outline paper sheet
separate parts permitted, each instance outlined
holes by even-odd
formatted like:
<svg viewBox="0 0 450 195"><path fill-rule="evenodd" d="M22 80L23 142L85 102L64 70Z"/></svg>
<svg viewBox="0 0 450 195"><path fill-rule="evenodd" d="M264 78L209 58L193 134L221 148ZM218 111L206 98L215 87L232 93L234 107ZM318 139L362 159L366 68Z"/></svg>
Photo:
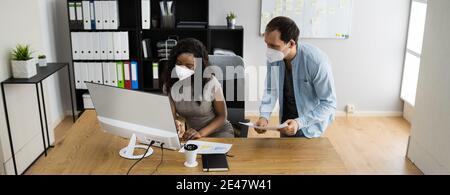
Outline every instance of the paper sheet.
<svg viewBox="0 0 450 195"><path fill-rule="evenodd" d="M246 123L239 122L241 123L239 124L245 125L249 127L250 127L263 130L277 130L282 128L287 127L287 124L284 123L277 126L270 126L262 127L254 125L252 122Z"/></svg>
<svg viewBox="0 0 450 195"><path fill-rule="evenodd" d="M212 142L201 141L191 140L190 140L185 143L186 144L194 144L198 146L199 147L198 152L198 154L224 154L228 152L231 149L232 145L233 144L228 144ZM184 147L182 147L179 151L180 153L184 153Z"/></svg>

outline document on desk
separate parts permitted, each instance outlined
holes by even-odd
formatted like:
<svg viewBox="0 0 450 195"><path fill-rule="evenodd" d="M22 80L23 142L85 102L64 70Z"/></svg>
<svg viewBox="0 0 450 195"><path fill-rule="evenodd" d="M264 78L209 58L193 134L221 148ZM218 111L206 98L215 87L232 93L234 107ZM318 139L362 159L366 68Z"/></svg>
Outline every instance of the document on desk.
<svg viewBox="0 0 450 195"><path fill-rule="evenodd" d="M232 145L233 144L228 144L212 142L201 141L191 140L190 140L185 143L186 144L194 144L198 146L198 154L224 154L228 152L231 149ZM180 153L184 153L185 151L183 146L179 151Z"/></svg>
<svg viewBox="0 0 450 195"><path fill-rule="evenodd" d="M268 126L264 127L253 125L255 124L251 122L247 123L239 122L240 124L245 125L249 127L256 128L254 129L268 130L277 131L277 130L288 126L287 125L286 123L281 124L277 126Z"/></svg>

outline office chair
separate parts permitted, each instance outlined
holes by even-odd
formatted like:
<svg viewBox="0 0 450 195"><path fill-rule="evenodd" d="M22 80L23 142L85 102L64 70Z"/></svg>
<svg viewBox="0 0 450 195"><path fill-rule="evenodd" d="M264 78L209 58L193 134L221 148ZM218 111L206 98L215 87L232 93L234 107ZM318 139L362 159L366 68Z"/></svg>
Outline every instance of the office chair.
<svg viewBox="0 0 450 195"><path fill-rule="evenodd" d="M234 93L234 97L232 101L226 101L228 114L228 119L234 127L235 131L235 137L247 137L248 131L248 127L243 125L239 124L239 122L249 122L245 117L245 101L238 101L237 97L241 94L241 97L245 97L245 80L244 63L242 57L238 56L211 55L210 55L209 54L209 59L210 65L219 67L223 72L222 78L216 78L221 82L225 98L227 98L226 92L228 87L233 84L234 88L233 93ZM242 66L242 68L236 69L236 74L234 74L234 78L226 80L225 78L226 74L226 70L229 66L234 67L232 68ZM238 93L238 89L241 90L239 95ZM243 98L240 100L244 100Z"/></svg>

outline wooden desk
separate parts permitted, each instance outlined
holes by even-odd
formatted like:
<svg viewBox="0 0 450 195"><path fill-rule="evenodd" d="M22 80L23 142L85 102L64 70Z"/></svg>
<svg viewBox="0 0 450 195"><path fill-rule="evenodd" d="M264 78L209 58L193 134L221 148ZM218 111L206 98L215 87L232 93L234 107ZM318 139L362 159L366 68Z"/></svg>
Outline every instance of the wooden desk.
<svg viewBox="0 0 450 195"><path fill-rule="evenodd" d="M228 157L230 172L203 172L200 157L198 160L199 166L195 168L187 168L183 167L184 155L175 151L165 150L163 162L156 174L255 174L259 175L282 174L346 174L347 170L333 147L327 138L307 139L290 138L286 139L205 139L203 140L234 144L229 153L235 157ZM106 133L101 130L94 111L86 111L68 133L63 141L59 142L49 153L47 157L42 157L28 170L27 174L125 174L134 161L121 158L118 154L119 150L128 144L128 140ZM161 149L154 147L155 152L152 156L141 161L133 170L131 174L151 174L161 159Z"/></svg>

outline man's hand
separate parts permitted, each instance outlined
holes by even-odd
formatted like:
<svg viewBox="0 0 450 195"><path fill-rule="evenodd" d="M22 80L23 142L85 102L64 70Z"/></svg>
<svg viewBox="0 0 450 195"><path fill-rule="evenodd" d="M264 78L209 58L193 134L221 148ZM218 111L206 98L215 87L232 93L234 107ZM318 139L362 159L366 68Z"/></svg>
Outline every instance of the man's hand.
<svg viewBox="0 0 450 195"><path fill-rule="evenodd" d="M299 125L296 120L290 119L288 120L284 123L288 125L287 126L283 128L279 129L280 133L281 133L288 136L292 136L296 135Z"/></svg>
<svg viewBox="0 0 450 195"><path fill-rule="evenodd" d="M256 126L265 127L268 125L268 120L262 117L260 117L258 121L255 124ZM255 127L255 131L260 134L264 134L266 131L267 130L256 129Z"/></svg>
<svg viewBox="0 0 450 195"><path fill-rule="evenodd" d="M178 134L179 138L182 138L185 132L185 128L184 124L180 121L179 120L175 120L176 127Z"/></svg>
<svg viewBox="0 0 450 195"><path fill-rule="evenodd" d="M202 138L202 135L196 130L191 128L187 130L184 134L182 138L182 140L186 141L194 139L198 139Z"/></svg>

